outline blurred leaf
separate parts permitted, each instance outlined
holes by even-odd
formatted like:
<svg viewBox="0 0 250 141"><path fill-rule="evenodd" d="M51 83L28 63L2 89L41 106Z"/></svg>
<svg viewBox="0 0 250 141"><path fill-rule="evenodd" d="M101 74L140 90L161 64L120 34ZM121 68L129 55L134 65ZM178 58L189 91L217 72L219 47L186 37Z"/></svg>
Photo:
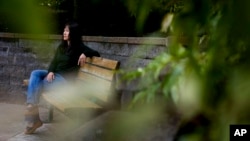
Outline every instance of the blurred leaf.
<svg viewBox="0 0 250 141"><path fill-rule="evenodd" d="M174 13L174 18L168 17L163 22L163 26L162 30L166 32L171 27L171 32L175 36L167 45L168 49L161 53L144 68L139 72L143 72L143 81L148 81L141 83L146 86L136 94L133 104L140 103L148 104L160 97L166 102L170 97L175 103L177 108L182 114L184 128L186 123L197 123L191 127L195 130L178 135L177 140L182 141L219 140L224 141L228 140L228 129L230 124L250 123L250 115L248 111L249 107L248 101L250 98L250 90L248 87L250 84L249 66L250 60L249 55L250 51L249 34L250 29L249 25L250 21L249 15L250 9L248 8L250 1L245 0L241 1L233 0L226 1L222 0L215 1L205 0L183 0L183 6L180 11ZM209 123L203 123L199 121L193 121L197 115L202 115ZM158 0L156 4L144 7L148 11L154 8L157 4L160 5L163 1ZM132 72L127 73L136 79L137 76L141 77L142 75L131 75L138 74L138 71ZM184 42L180 40L183 37L187 38L189 42ZM140 10L139 5L134 5L133 9ZM145 20L147 13L140 18ZM136 0L137 4L144 2ZM167 3L172 1L165 1Z"/></svg>
<svg viewBox="0 0 250 141"><path fill-rule="evenodd" d="M53 18L47 9L45 9L37 4L35 0L28 0L24 1L16 0L9 0L7 1L1 1L0 4L0 12L5 14L3 15L7 16L5 18L11 25L9 26L18 30L16 31L21 31L27 33L50 33L49 31L53 30L53 23L55 23ZM47 24L50 23L52 24Z"/></svg>

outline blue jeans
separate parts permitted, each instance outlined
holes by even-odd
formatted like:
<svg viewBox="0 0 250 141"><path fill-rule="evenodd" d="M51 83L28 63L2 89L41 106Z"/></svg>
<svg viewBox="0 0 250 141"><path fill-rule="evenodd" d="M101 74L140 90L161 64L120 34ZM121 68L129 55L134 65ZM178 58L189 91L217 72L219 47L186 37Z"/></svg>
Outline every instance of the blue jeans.
<svg viewBox="0 0 250 141"><path fill-rule="evenodd" d="M55 76L53 81L52 82L48 82L46 79L48 72L47 70L33 70L30 76L28 88L27 95L27 99L26 103L31 104L35 104L35 105L39 103L39 99L41 94L41 91L45 90L49 90L56 85L64 84L67 83L66 81L60 74L56 73L54 74Z"/></svg>

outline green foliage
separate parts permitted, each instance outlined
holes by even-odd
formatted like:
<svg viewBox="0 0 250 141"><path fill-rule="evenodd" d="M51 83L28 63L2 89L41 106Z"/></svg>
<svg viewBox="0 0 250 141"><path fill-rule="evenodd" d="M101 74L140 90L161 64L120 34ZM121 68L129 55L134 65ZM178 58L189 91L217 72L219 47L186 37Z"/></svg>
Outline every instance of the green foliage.
<svg viewBox="0 0 250 141"><path fill-rule="evenodd" d="M55 9L59 9L62 3L66 1L67 0L39 0L39 5L44 6L45 6Z"/></svg>
<svg viewBox="0 0 250 141"><path fill-rule="evenodd" d="M1 20L0 25L2 22L10 24L6 27L8 28L15 29L16 32L35 33L48 33L53 30L53 20L54 20L50 13L45 9L41 7L37 4L35 0L19 1L21 0L10 0L6 1L0 1L0 8Z"/></svg>
<svg viewBox="0 0 250 141"><path fill-rule="evenodd" d="M150 13L158 11L156 12L160 13L173 12L178 12L181 8L183 4L183 0L126 0L125 4L126 4L131 15L136 17L136 28L139 32L142 30L147 18L148 17Z"/></svg>
<svg viewBox="0 0 250 141"><path fill-rule="evenodd" d="M184 5L180 12L176 13L170 26L164 28L172 28L172 31L176 38L168 46L169 50L158 55L149 65L144 68L140 68L132 72L123 73L124 79L128 80L141 79L142 89L133 99L132 106L138 103L151 104L149 103L157 102L156 98L160 97L168 99L173 99L184 121L191 121L196 115L204 115L210 121L210 125L203 125L187 135L181 135L180 140L190 141L213 140L219 140L224 141L228 140L228 129L230 124L249 123L250 116L249 111L249 105L247 101L250 99L249 77L249 59L248 54L250 53L249 44L249 38L250 12L248 6L250 2L246 0L241 1L233 0L226 1L196 0L183 0ZM179 37L188 37L188 44L183 45ZM142 4L142 7L137 8L146 11L150 11L144 9L149 7ZM164 70L168 66L167 72ZM145 5L150 4L146 1ZM160 4L162 1L158 1Z"/></svg>

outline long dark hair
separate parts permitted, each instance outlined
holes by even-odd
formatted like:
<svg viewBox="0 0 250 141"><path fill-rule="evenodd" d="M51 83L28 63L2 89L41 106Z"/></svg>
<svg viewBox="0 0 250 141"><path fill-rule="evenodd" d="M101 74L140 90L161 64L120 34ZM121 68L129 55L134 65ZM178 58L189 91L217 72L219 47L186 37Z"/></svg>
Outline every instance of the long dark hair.
<svg viewBox="0 0 250 141"><path fill-rule="evenodd" d="M82 44L82 35L80 26L77 22L73 21L69 22L68 21L65 25L65 27L68 26L69 30L69 37L70 45L68 45L68 42L62 39L62 44L60 46L64 51L66 48L66 50L70 48L72 50L73 48L73 50L79 47L80 44Z"/></svg>

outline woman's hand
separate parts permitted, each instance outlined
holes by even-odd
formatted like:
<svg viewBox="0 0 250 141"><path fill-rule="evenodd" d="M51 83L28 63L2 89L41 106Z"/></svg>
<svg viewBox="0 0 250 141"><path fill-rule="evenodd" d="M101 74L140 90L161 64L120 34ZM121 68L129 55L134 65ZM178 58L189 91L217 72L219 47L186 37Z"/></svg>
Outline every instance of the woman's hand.
<svg viewBox="0 0 250 141"><path fill-rule="evenodd" d="M48 82L52 82L54 79L54 73L53 72L49 72L46 77L46 78Z"/></svg>
<svg viewBox="0 0 250 141"><path fill-rule="evenodd" d="M84 65L86 60L86 56L82 53L79 58L78 63L78 65L82 65L80 66Z"/></svg>

